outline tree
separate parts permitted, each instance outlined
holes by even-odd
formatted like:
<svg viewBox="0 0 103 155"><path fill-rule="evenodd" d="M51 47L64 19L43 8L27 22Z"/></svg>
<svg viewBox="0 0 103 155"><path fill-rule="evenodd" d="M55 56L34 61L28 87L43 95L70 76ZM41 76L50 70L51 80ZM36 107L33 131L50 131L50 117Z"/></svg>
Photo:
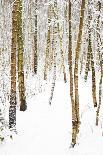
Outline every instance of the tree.
<svg viewBox="0 0 103 155"><path fill-rule="evenodd" d="M87 81L88 73L90 70L90 64L91 60L90 62L90 56L91 44L91 39L89 39L88 47L87 56L86 64L85 73L85 78L84 76L85 81Z"/></svg>
<svg viewBox="0 0 103 155"><path fill-rule="evenodd" d="M49 57L50 45L51 39L50 41L51 28L51 24L50 26L51 20L51 4L48 9L48 27L47 36L47 40L46 45L47 43L45 53L45 59L44 72L44 80L47 80L47 75L49 63Z"/></svg>
<svg viewBox="0 0 103 155"><path fill-rule="evenodd" d="M76 109L74 100L73 89L73 84L74 86L73 81L73 75L72 60L72 35L71 26L72 28L71 23L71 13L72 15L71 8L71 0L69 0L69 40L68 53L68 57L69 67L70 81L70 95L72 107L72 144L71 145L73 148L76 143L76 136L77 138L76 131Z"/></svg>
<svg viewBox="0 0 103 155"><path fill-rule="evenodd" d="M92 95L93 99L94 107L97 107L96 91L96 80L95 71L94 62L92 48L91 34L91 27L90 29L91 17L90 9L89 7L88 16L88 51L90 54L91 65L92 73ZM90 6L90 2L88 0L88 6Z"/></svg>
<svg viewBox="0 0 103 155"><path fill-rule="evenodd" d="M17 1L18 0L14 1L13 5L12 16L12 36L11 51L11 89L10 100L9 115L9 128L14 128L16 125L16 57L17 41Z"/></svg>
<svg viewBox="0 0 103 155"><path fill-rule="evenodd" d="M34 72L36 75L37 71L37 0L35 0L35 26L34 39L34 51L33 49L34 53Z"/></svg>
<svg viewBox="0 0 103 155"><path fill-rule="evenodd" d="M18 59L18 75L19 89L19 93L20 107L20 111L25 111L27 107L26 102L25 90L24 79L24 75L23 60L23 51L24 53L23 41L22 26L22 0L17 0L18 7L17 10L17 43Z"/></svg>
<svg viewBox="0 0 103 155"><path fill-rule="evenodd" d="M78 66L80 51L81 42L83 27L84 14L85 6L85 0L82 0L81 6L80 17L79 30L77 40L76 48L75 53L76 51L75 59L74 74L74 86L75 100L75 107L76 115L76 119L74 123L75 129L76 127L76 132L75 134L77 135L79 131L80 118L79 117L79 98L78 83ZM75 144L76 143L72 144L75 145Z"/></svg>
<svg viewBox="0 0 103 155"><path fill-rule="evenodd" d="M100 59L100 69L101 73L99 85L99 102L96 113L96 124L98 127L99 118L99 114L102 101L102 90L103 76L103 54L101 54Z"/></svg>
<svg viewBox="0 0 103 155"><path fill-rule="evenodd" d="M52 45L53 59L53 80L52 84L51 93L49 101L50 106L53 98L53 95L55 86L56 78L56 45L55 47L56 43L56 38L55 37L56 35L54 34L58 33L56 31L57 27L56 26L54 21L53 32Z"/></svg>
<svg viewBox="0 0 103 155"><path fill-rule="evenodd" d="M96 125L98 126L99 121L99 117L100 109L102 101L102 90L103 76L103 56L102 43L102 39L100 34L99 21L100 15L98 16L97 29L99 32L97 36L98 38L97 37L98 43L100 39L100 46L99 50L100 48L99 52L99 56L100 64L99 62L100 66L100 75L99 88L99 101L96 113ZM101 11L101 2L98 1L99 11Z"/></svg>
<svg viewBox="0 0 103 155"><path fill-rule="evenodd" d="M67 79L66 78L66 74L64 60L64 53L63 44L62 37L60 33L61 32L60 27L58 14L57 1L58 0L55 0L54 3L54 9L53 10L55 19L57 22L57 23L58 37L60 42L60 46L61 58L61 68L63 68L64 81L66 84Z"/></svg>

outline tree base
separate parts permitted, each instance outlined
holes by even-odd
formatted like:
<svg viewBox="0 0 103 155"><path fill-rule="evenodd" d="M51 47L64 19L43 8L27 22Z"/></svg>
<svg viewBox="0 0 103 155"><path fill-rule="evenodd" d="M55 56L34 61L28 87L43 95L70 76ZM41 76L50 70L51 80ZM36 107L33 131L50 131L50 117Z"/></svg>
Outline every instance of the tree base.
<svg viewBox="0 0 103 155"><path fill-rule="evenodd" d="M21 103L20 107L20 111L26 111L27 109L27 105L25 100L24 99Z"/></svg>

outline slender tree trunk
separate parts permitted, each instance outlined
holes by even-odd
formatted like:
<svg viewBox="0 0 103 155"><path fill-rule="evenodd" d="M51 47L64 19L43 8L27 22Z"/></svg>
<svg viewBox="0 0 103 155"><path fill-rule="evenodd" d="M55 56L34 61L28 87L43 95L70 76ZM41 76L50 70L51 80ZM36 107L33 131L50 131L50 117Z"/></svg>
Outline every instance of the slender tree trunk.
<svg viewBox="0 0 103 155"><path fill-rule="evenodd" d="M76 124L76 128L77 126L76 130L76 134L78 134L79 130L80 119L79 116L79 98L78 83L78 66L80 51L81 41L82 37L83 25L84 16L85 4L85 0L82 0L81 8L80 15L80 19L79 30L77 39L76 52L75 61L74 76L74 81L75 95L75 102L76 116L77 121Z"/></svg>
<svg viewBox="0 0 103 155"><path fill-rule="evenodd" d="M18 77L19 87L19 91L20 107L20 111L25 111L27 107L26 102L25 91L24 80L24 76L23 61L23 51L24 53L23 42L22 27L22 0L17 0L18 4L18 8L17 12L18 10L17 23L17 41L18 47L17 45L18 49Z"/></svg>
<svg viewBox="0 0 103 155"><path fill-rule="evenodd" d="M88 45L87 58L86 63L85 74L85 78L84 76L85 81L87 81L88 73L90 70L90 61L91 63L90 58L90 47L89 49L90 42ZM90 40L89 39L89 41L90 41Z"/></svg>
<svg viewBox="0 0 103 155"><path fill-rule="evenodd" d="M72 107L72 141L71 145L73 148L76 143L77 133L76 135L76 130L77 126L76 128L77 121L76 114L76 109L74 100L73 89L73 73L72 69L73 71L72 66L72 39L71 24L71 0L69 0L69 42L68 51L69 49L68 53L68 57L69 67L70 81L70 95Z"/></svg>
<svg viewBox="0 0 103 155"><path fill-rule="evenodd" d="M53 30L53 34L52 45L53 59L53 79L52 84L51 93L49 101L50 106L53 98L54 89L55 87L56 77L56 49L55 45L56 37L55 39L56 29L54 25Z"/></svg>
<svg viewBox="0 0 103 155"><path fill-rule="evenodd" d="M34 40L34 73L37 74L37 0L35 0L35 27Z"/></svg>
<svg viewBox="0 0 103 155"><path fill-rule="evenodd" d="M94 107L97 107L96 91L96 79L95 72L94 61L92 47L91 33L91 30L90 25L92 17L91 16L90 8L89 9L88 14L88 30L89 28L88 33L88 43L89 41L88 46L88 51L90 55L91 64L92 74L92 95L93 99ZM88 0L88 6L89 8L90 6L90 2Z"/></svg>
<svg viewBox="0 0 103 155"><path fill-rule="evenodd" d="M48 27L47 38L47 42L45 54L45 59L44 72L44 80L47 80L47 75L49 63L49 57L50 43L50 32L51 34L50 25L51 21L50 14L50 7L52 6L49 6L48 11Z"/></svg>
<svg viewBox="0 0 103 155"><path fill-rule="evenodd" d="M92 93L93 99L94 107L97 107L97 103L96 92L96 82L95 69L94 65L93 54L91 50L91 61L92 75Z"/></svg>
<svg viewBox="0 0 103 155"><path fill-rule="evenodd" d="M67 79L66 81L66 74L64 60L64 52L63 47L62 43L63 45L62 41L63 43L62 38L60 34L60 25L58 21L59 21L58 14L57 1L58 0L55 0L54 3L54 16L57 21L57 24L58 36L60 43L60 49L61 53L62 65L61 65L63 68L64 81L66 84ZM57 11L57 12L56 13L56 11Z"/></svg>
<svg viewBox="0 0 103 155"><path fill-rule="evenodd" d="M13 5L12 18L12 37L11 52L11 89L10 100L9 115L9 128L14 128L16 125L16 56L17 40L17 0L16 0Z"/></svg>
<svg viewBox="0 0 103 155"><path fill-rule="evenodd" d="M99 85L99 102L98 107L96 113L96 124L98 127L99 118L99 114L102 101L102 90L103 76L103 54L101 54L100 66L101 68L101 75Z"/></svg>
<svg viewBox="0 0 103 155"><path fill-rule="evenodd" d="M101 75L99 85L99 101L96 113L96 125L98 126L99 121L99 117L100 109L102 101L102 90L103 76L103 49L102 47L99 51L99 54L100 58L99 56L100 62L100 69ZM102 44L103 44L100 34L97 34L97 39L99 43L99 38L100 40L100 46L103 47ZM100 33L99 22L100 15L98 16L97 27L97 28ZM102 10L101 9L101 3L102 2L98 1L98 7L99 7L98 11Z"/></svg>
<svg viewBox="0 0 103 155"><path fill-rule="evenodd" d="M83 67L83 54L82 54L80 62L80 75L82 73Z"/></svg>
<svg viewBox="0 0 103 155"><path fill-rule="evenodd" d="M62 45L62 39L60 35L60 30L59 26L60 28L59 23L57 23L58 27L58 34L60 42L60 48L61 52L62 64L63 70L64 80L65 84L67 80L66 78L66 74L64 60L64 51Z"/></svg>

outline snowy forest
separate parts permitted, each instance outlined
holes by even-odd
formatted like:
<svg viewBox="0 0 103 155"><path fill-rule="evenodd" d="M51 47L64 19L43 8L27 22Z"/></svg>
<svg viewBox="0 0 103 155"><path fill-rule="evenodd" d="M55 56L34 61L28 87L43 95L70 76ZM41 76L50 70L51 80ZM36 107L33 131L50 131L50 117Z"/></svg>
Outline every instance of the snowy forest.
<svg viewBox="0 0 103 155"><path fill-rule="evenodd" d="M103 155L103 148L102 150L103 142L103 0L0 0L0 154L3 155L60 155Z"/></svg>

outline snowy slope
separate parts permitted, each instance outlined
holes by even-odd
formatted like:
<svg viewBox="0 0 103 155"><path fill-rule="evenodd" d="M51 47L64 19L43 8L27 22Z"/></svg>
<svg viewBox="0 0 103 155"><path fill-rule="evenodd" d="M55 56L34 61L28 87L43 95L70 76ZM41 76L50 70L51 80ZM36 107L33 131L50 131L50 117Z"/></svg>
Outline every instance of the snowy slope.
<svg viewBox="0 0 103 155"><path fill-rule="evenodd" d="M93 107L92 102L90 86L91 83L90 80L86 83L85 84L82 78L80 81L80 109L81 123L80 132L78 136L78 143L74 149L70 148L71 138L71 105L69 95L69 83L65 84L63 83L65 82L61 81L56 82L56 85L52 104L51 107L48 103L48 102L50 95L50 89L49 85L44 82L42 82L45 86L45 90L43 85L40 92L42 93L38 93L35 95L29 95L27 99L28 109L26 112L23 112L17 111L17 135L14 135L13 139L9 140L0 146L0 155L103 155L103 148L102 150L103 140L102 134L103 130L101 125L99 128L95 127L95 111ZM36 83L37 84L34 79L31 79L31 83L32 83L31 87L32 91L34 91L33 86L34 88ZM30 85L30 80L29 83Z"/></svg>

